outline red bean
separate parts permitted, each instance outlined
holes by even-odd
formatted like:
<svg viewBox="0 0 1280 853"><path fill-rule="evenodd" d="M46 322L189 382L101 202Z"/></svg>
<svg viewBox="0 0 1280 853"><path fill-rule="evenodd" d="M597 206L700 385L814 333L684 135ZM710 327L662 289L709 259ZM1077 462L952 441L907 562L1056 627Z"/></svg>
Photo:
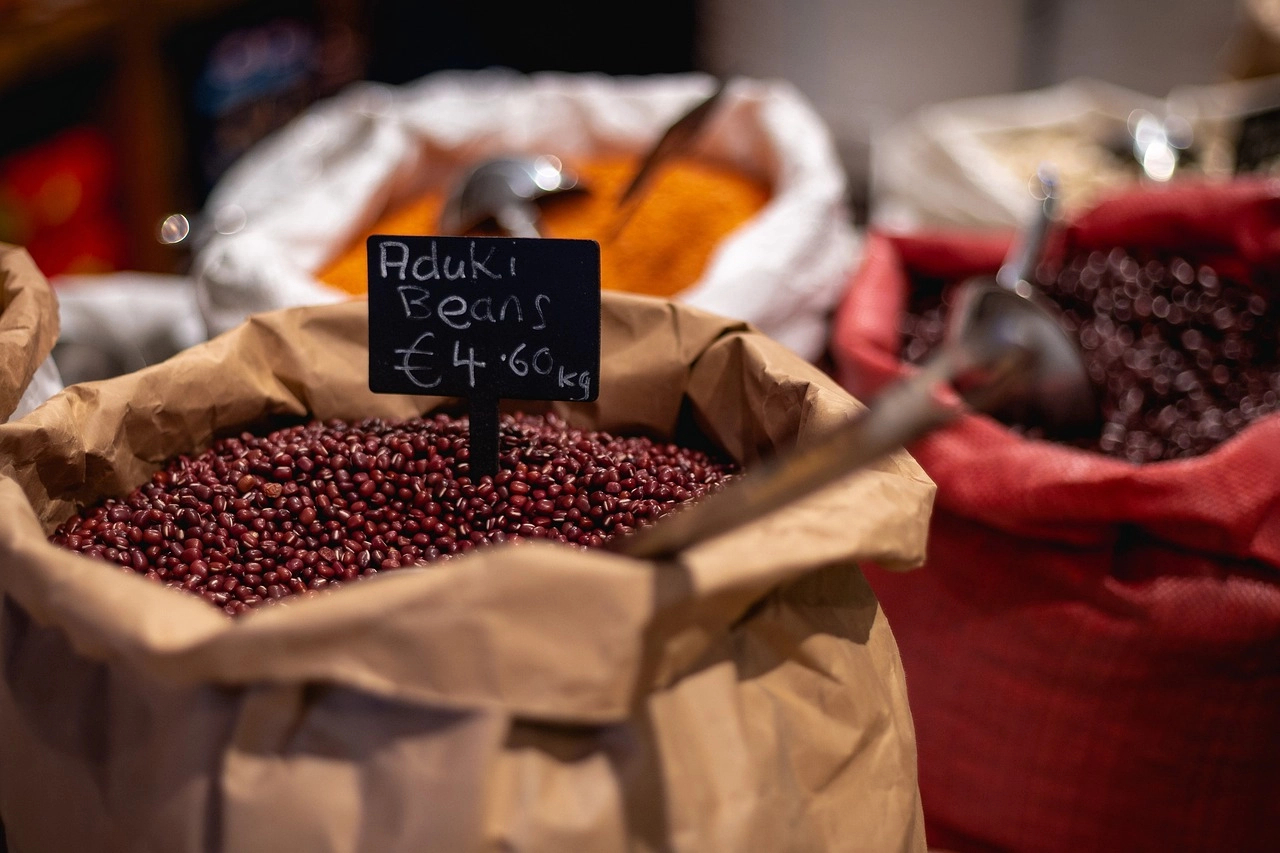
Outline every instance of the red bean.
<svg viewBox="0 0 1280 853"><path fill-rule="evenodd" d="M248 432L218 442L202 455L176 457L147 484L123 498L110 499L63 523L50 540L201 596L233 616L291 596L340 587L346 581L466 552L473 547L527 537L550 539L580 547L594 547L668 513L678 503L712 491L734 474L735 466L690 448L575 429L556 416L502 416L499 471L494 478L470 479L467 421L439 415L396 423L370 419L356 424L313 422L259 436ZM639 501L642 482L659 486Z"/></svg>

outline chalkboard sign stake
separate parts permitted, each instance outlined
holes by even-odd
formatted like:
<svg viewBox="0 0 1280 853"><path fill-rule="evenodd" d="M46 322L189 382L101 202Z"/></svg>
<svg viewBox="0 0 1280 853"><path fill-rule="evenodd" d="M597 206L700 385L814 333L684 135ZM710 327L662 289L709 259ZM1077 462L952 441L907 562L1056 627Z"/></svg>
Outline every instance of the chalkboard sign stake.
<svg viewBox="0 0 1280 853"><path fill-rule="evenodd" d="M484 476L496 476L499 466L498 442L499 438L499 398L493 394L479 393L469 397L469 428L470 438L469 461L471 479L473 484L477 482Z"/></svg>

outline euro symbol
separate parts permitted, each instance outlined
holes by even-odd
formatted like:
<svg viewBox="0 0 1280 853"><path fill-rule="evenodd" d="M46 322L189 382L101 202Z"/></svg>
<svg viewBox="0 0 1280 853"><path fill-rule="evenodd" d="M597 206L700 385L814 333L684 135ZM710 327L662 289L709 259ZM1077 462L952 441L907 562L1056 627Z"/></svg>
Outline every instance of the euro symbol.
<svg viewBox="0 0 1280 853"><path fill-rule="evenodd" d="M423 359L415 359L415 357L424 357L429 360L434 354L433 350L424 348L424 342L434 337L434 332L425 332L417 338L408 349L395 349L396 354L402 356L402 364L395 365L395 369L403 372L408 380L418 387L425 389L435 388L441 381L440 375L431 381L424 381L419 375L419 371L434 372L434 368L429 361L423 363Z"/></svg>

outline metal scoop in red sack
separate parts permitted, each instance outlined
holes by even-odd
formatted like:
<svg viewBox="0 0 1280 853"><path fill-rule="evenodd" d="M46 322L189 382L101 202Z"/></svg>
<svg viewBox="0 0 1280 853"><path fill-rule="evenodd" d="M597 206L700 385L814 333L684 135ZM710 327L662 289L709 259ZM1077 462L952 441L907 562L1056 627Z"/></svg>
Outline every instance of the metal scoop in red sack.
<svg viewBox="0 0 1280 853"><path fill-rule="evenodd" d="M1101 422L1097 397L1077 345L1066 335L1058 319L1058 308L1035 287L1035 271L1054 220L1059 197L1056 175L1048 165L1042 165L1032 181L1036 204L1033 216L1015 239L1004 262L993 278L980 278L964 283L964 295L948 317L951 336L997 340L1011 332L1003 325L1014 322L1018 335L1035 337L1036 360L1020 376L1024 386L981 409L1004 423L1038 427L1046 437L1062 439L1098 432ZM1026 300L1037 309L1025 316L1017 299Z"/></svg>

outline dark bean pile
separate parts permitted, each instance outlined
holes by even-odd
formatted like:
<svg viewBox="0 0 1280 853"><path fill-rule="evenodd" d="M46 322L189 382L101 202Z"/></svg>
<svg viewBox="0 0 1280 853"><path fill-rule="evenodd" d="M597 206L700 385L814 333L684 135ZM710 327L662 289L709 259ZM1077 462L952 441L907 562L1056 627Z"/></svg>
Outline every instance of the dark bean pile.
<svg viewBox="0 0 1280 853"><path fill-rule="evenodd" d="M457 554L486 543L539 537L588 548L627 533L720 486L736 472L733 464L683 446L572 428L555 416L501 416L498 473L473 482L469 476L467 420L440 415L407 421L313 422L260 435L248 433L220 440L198 456L179 456L124 498L108 500L66 521L51 536L50 541L201 596L232 615L291 596L333 587L378 573Z"/></svg>
<svg viewBox="0 0 1280 853"><path fill-rule="evenodd" d="M1138 463L1203 455L1262 416L1276 411L1280 400L1280 314L1267 298L1246 283L1222 278L1209 265L1195 265L1181 257L1147 255L1117 249L1074 256L1038 284L1061 309L1065 327L1079 344L1098 393L1104 421L1100 434L1080 446ZM941 341L948 305L942 298L946 287L932 279L915 286L901 326L905 359L918 363Z"/></svg>

